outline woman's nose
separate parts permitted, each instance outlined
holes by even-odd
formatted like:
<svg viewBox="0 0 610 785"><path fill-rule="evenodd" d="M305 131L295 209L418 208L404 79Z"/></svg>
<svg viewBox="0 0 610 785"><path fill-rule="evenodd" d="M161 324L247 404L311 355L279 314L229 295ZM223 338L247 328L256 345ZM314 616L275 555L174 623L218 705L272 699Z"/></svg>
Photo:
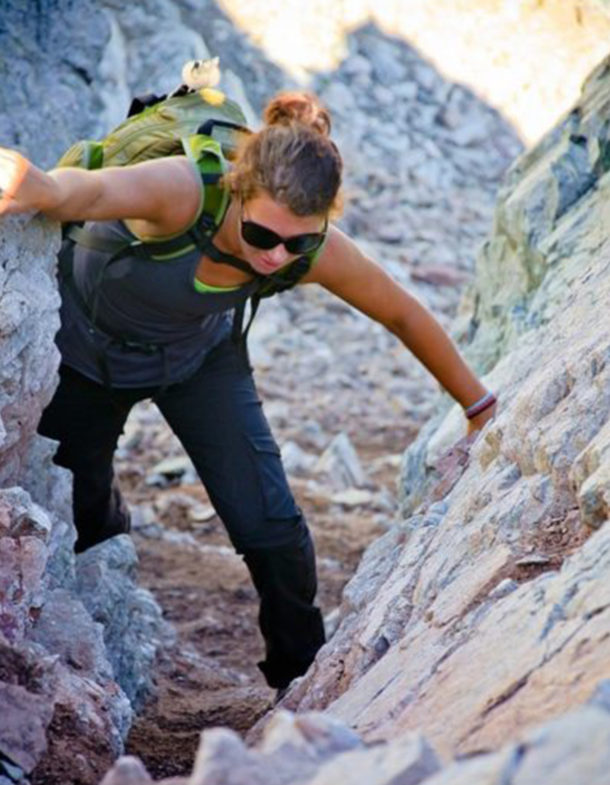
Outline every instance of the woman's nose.
<svg viewBox="0 0 610 785"><path fill-rule="evenodd" d="M283 243L281 243L270 250L270 257L274 263L279 264L283 262L288 260L289 254L286 249Z"/></svg>

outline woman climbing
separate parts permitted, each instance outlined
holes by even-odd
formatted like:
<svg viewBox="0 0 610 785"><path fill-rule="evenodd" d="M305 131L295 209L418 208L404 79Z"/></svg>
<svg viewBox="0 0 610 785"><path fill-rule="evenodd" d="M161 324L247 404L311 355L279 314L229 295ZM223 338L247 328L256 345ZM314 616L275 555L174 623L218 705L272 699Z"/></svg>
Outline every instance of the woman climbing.
<svg viewBox="0 0 610 785"><path fill-rule="evenodd" d="M60 442L55 461L74 473L74 519L78 534L77 553L129 528L129 515L114 479L111 460L131 406L144 399L153 399L188 453L237 552L242 554L260 597L260 625L266 646L266 659L259 665L269 685L281 690L307 669L324 640L323 620L314 602L316 587L314 551L308 528L287 484L278 449L262 410L250 367L230 314L275 276L306 262L299 284L317 283L380 323L397 336L465 410L469 433L481 428L495 412L495 398L469 369L449 337L425 307L370 259L329 220L339 209L342 160L330 136L330 116L313 95L293 93L277 95L266 107L264 128L245 139L221 185L230 199L205 253L196 245L164 262L138 252L142 246L161 248L173 238L194 230L202 213L202 176L185 155L92 171L64 167L44 173L13 150L0 149L0 214L18 213L34 209L59 222L86 222L89 240L74 247L70 274L62 276L62 324L56 340L62 355L59 386L41 421L39 432ZM118 254L108 266L108 247L126 248Z"/></svg>

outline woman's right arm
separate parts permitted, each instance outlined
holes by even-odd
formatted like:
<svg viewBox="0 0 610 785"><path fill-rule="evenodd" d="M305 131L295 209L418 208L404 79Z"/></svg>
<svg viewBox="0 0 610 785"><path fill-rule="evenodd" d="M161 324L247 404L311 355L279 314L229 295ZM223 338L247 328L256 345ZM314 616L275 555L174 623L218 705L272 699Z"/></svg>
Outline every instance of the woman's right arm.
<svg viewBox="0 0 610 785"><path fill-rule="evenodd" d="M0 147L0 215L38 210L52 219L60 221L87 220L136 219L150 223L152 231L168 234L179 230L195 217L200 201L200 182L192 165L184 156L152 160L126 167L113 167L92 171L67 167L44 172L15 151Z"/></svg>

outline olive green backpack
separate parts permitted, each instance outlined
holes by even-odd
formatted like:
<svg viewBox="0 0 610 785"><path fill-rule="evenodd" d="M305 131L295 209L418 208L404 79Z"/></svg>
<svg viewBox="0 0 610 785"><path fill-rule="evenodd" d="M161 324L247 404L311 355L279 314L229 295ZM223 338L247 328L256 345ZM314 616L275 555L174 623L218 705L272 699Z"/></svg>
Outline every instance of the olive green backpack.
<svg viewBox="0 0 610 785"><path fill-rule="evenodd" d="M60 274L70 279L73 244L108 252L108 258L104 268L121 257L133 253L155 260L168 260L192 251L196 247L214 261L231 265L252 274L252 270L244 261L222 252L213 245L212 238L223 219L231 195L220 183L242 135L249 134L244 113L237 103L228 98L219 90L209 87L197 89L182 85L168 97L150 94L133 100L126 120L100 141L83 140L76 143L58 160L57 167L68 166L95 169L111 166L125 166L164 156L185 155L193 160L201 174L204 191L203 211L196 224L183 234L170 240L158 242L125 241L104 243L80 224L71 223L64 226L64 243L60 257ZM245 340L260 299L292 287L309 271L317 253L302 257L273 275L260 276L260 285L251 299L251 316L247 328L242 330L244 306L236 311L234 333Z"/></svg>

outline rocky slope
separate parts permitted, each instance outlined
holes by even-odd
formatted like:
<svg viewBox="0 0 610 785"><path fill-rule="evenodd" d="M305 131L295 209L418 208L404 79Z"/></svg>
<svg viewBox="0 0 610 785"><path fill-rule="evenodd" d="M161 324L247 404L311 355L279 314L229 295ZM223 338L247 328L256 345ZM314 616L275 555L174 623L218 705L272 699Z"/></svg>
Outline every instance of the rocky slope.
<svg viewBox="0 0 610 785"><path fill-rule="evenodd" d="M458 434L458 412L432 421L404 461L405 519L372 546L345 593L336 634L285 704L292 709L328 708L329 715L277 713L257 749L249 749L228 730L205 734L193 782L348 782L348 772L370 771L368 783L444 782L534 782L544 764L582 775L581 739L588 739L589 781L605 770L607 691L602 683L589 706L521 738L517 726L546 720L587 700L607 674L607 530L607 336L602 309L608 297L608 73L603 68L590 82L581 107L510 172L458 329L504 399L502 414L471 451L439 459ZM133 713L151 691L151 662L172 640L153 597L134 583L136 554L128 537L116 538L74 561L68 477L51 464L53 445L34 436L36 422L55 385L57 304L53 275L59 230L38 217L3 220L0 250L0 418L0 549L3 553L0 586L0 783L95 783L121 750ZM350 55L335 74L319 76L314 85L330 105L348 163L351 204L342 224L447 322L457 307L457 284L469 277L473 253L486 231L499 177L520 144L499 117L461 86L448 84L411 49L369 27L352 36ZM18 145L41 165L50 165L74 137L98 136L123 115L131 91L173 88L183 60L207 54L194 3L151 0L132 7L116 2L54 2L24 16L21 3L6 0L1 21L0 143ZM342 490L377 495L386 526L394 508L365 476L345 473L346 439L369 432L391 451L398 449L397 419L410 435L437 406L432 382L406 363L394 341L321 293L306 289L281 299L259 319L253 348L263 391L284 395L272 418L292 450L293 470L326 505ZM227 48L238 71L242 47L254 107L269 88L288 86L291 80L263 59L210 3L206 42ZM150 781L140 765L124 760L105 780L106 785ZM497 753L439 771L453 755L499 749ZM224 86L238 96L244 88L230 73ZM321 457L334 432L340 441ZM567 763L556 750L570 743ZM288 374L294 381L289 392L281 387Z"/></svg>
<svg viewBox="0 0 610 785"><path fill-rule="evenodd" d="M465 465L448 467L439 460L443 447L455 440L456 411L414 445L406 458L403 478L405 521L372 546L346 590L338 632L317 659L315 667L289 697L287 705L298 710L324 707L372 741L396 737L416 728L445 756L475 754L518 736L521 729L584 703L609 675L608 570L608 441L610 333L606 316L610 282L608 139L610 61L604 62L586 84L581 102L555 131L511 169L499 198L493 233L482 249L472 299L477 305L470 315L471 353L491 369L487 379L503 400L502 412L472 447Z"/></svg>

